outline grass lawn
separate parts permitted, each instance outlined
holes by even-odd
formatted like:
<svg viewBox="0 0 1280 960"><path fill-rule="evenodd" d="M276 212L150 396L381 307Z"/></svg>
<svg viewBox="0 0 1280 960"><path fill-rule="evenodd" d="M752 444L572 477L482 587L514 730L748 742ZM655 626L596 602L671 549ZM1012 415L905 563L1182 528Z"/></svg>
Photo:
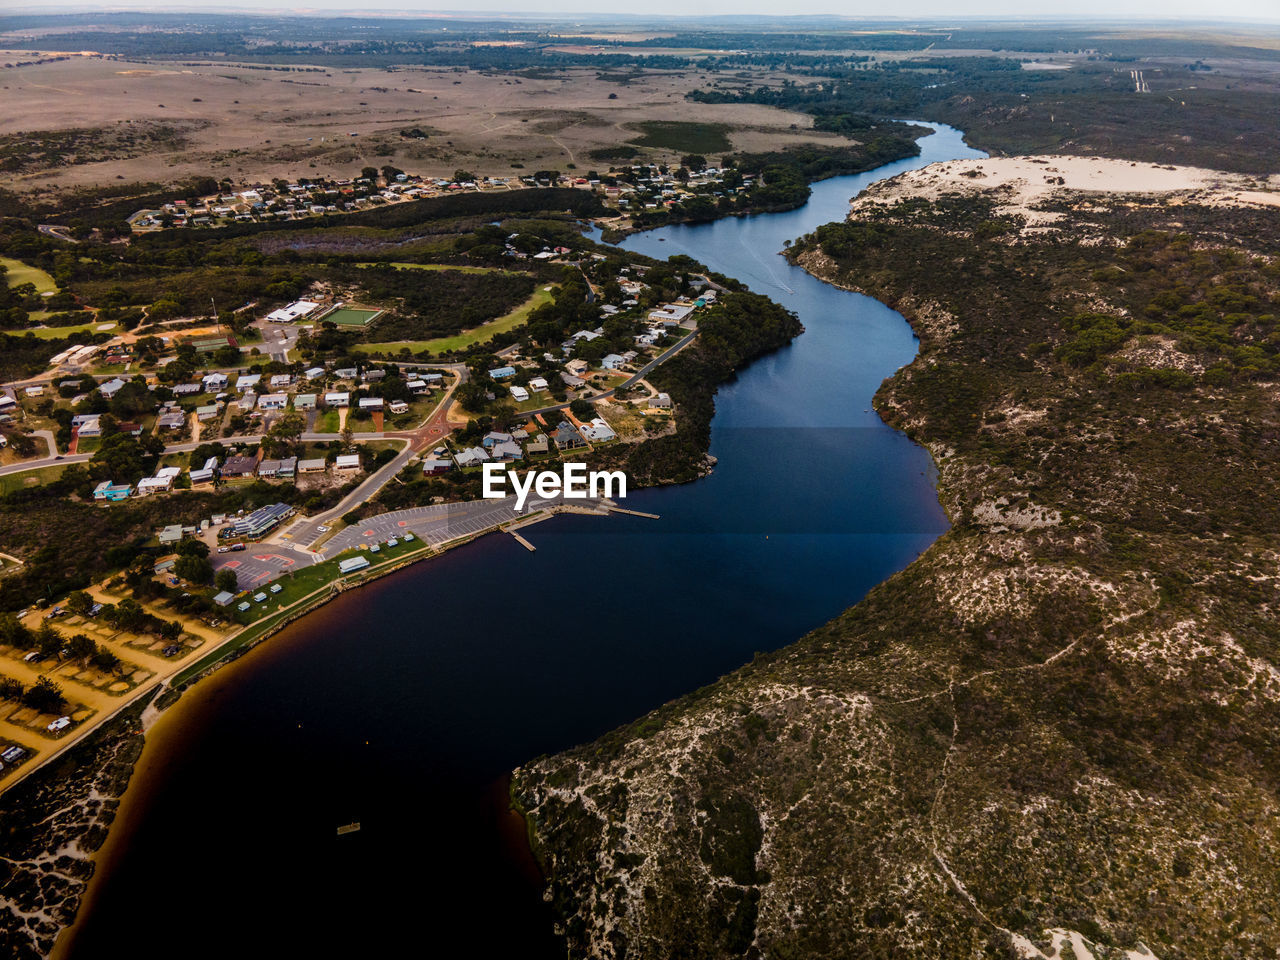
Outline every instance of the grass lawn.
<svg viewBox="0 0 1280 960"><path fill-rule="evenodd" d="M116 324L101 324L93 322L77 325L31 329L29 332L39 339L59 339L67 337L76 332L97 332L99 326L109 327L104 332L114 336L121 332Z"/></svg>
<svg viewBox="0 0 1280 960"><path fill-rule="evenodd" d="M553 291L540 286L526 301L507 314L473 329L453 336L422 341L396 341L384 343L356 345L353 349L367 353L376 352L393 354L406 347L413 353L428 351L435 354L464 349L474 344L482 342L499 333L510 331L525 323L533 310L552 299Z"/></svg>
<svg viewBox="0 0 1280 960"><path fill-rule="evenodd" d="M666 149L686 154L693 153L706 155L725 152L732 148L728 133L730 127L724 124L652 120L633 124L642 135L628 142L638 146Z"/></svg>
<svg viewBox="0 0 1280 960"><path fill-rule="evenodd" d="M509 272L497 267L446 265L442 264L423 264L403 262L390 262L389 265L399 269L408 269L434 271L455 271L475 274L499 272ZM371 267L379 264L369 263L356 264L362 267Z"/></svg>
<svg viewBox="0 0 1280 960"><path fill-rule="evenodd" d="M49 292L56 292L58 288L51 275L41 269L11 258L0 256L0 263L7 269L7 284L10 289L25 283L33 283L38 294Z"/></svg>
<svg viewBox="0 0 1280 960"><path fill-rule="evenodd" d="M339 433L339 420L340 418L338 409L331 409L321 412L316 419L314 427L311 432L318 433Z"/></svg>
<svg viewBox="0 0 1280 960"><path fill-rule="evenodd" d="M35 470L0 476L0 495L6 495L15 491L42 484L58 478L66 468L68 464L57 464Z"/></svg>

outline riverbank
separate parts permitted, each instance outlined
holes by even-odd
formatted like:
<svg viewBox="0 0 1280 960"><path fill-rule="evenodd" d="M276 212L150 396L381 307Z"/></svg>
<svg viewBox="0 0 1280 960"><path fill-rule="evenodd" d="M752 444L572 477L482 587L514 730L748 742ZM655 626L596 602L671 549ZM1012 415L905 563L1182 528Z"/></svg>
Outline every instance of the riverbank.
<svg viewBox="0 0 1280 960"><path fill-rule="evenodd" d="M1258 277L1280 232L1280 212L1248 211L1246 231L1230 232L1233 211L1212 202L1165 204L1160 197L1098 196L1063 212L1061 236L1017 236L980 228L1003 193L981 191L972 205L941 196L875 219L830 224L802 237L794 260L835 283L858 283L914 321L921 353L877 391L877 410L933 453L952 530L854 606L801 639L594 742L521 767L512 784L549 864L550 894L574 955L649 955L676 941L697 952L811 956L917 953L957 960L985 953L1048 960L1073 941L1097 956L1218 956L1278 940L1274 856L1276 825L1249 812L1275 808L1280 747L1275 731L1278 630L1268 611L1279 599L1272 568L1280 542L1273 365L1250 372L1251 347L1269 323L1211 310L1209 292ZM1246 339L1238 351L1218 352L1226 328ZM1266 310L1277 289L1269 280L1249 310Z"/></svg>

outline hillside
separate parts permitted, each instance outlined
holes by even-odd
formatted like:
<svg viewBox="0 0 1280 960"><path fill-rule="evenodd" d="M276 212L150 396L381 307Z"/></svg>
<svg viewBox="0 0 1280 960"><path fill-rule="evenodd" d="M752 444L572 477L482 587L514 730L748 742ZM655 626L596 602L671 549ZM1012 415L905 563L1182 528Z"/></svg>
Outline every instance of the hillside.
<svg viewBox="0 0 1280 960"><path fill-rule="evenodd" d="M940 496L954 527L917 561L825 627L599 741L520 769L514 783L573 956L646 957L1258 957L1280 944L1277 800L1280 796L1280 637L1274 613L1280 576L1280 417L1278 209L1262 204L1225 204L1192 189L1154 194L1054 191L1011 206L1008 186L979 179L920 198L892 184L856 207L851 222L825 226L796 244L790 255L822 278L867 292L904 312L922 340L918 359L882 386L876 404L884 417L930 449L940 469Z"/></svg>

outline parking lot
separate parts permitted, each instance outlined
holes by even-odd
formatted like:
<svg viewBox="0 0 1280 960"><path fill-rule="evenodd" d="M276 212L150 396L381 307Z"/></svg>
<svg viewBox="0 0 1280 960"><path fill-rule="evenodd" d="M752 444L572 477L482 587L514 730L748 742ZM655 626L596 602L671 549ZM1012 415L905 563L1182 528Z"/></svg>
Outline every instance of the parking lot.
<svg viewBox="0 0 1280 960"><path fill-rule="evenodd" d="M256 546L251 544L245 551L214 555L210 557L216 571L230 569L235 571L239 590L244 591L267 583L291 571L299 561L298 558L275 552L271 548L264 546Z"/></svg>

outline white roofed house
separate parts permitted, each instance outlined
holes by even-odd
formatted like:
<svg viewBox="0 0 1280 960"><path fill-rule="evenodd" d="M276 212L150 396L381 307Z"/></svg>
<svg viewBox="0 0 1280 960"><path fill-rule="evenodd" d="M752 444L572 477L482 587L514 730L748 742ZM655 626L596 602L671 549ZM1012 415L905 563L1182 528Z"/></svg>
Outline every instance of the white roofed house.
<svg viewBox="0 0 1280 960"><path fill-rule="evenodd" d="M391 401L388 405L389 411L394 414L400 414L407 413L409 409L409 405L407 402L396 400L398 401Z"/></svg>
<svg viewBox="0 0 1280 960"><path fill-rule="evenodd" d="M580 431L586 439L595 442L602 442L616 439L616 434L603 418L596 417L588 422L583 422Z"/></svg>
<svg viewBox="0 0 1280 960"><path fill-rule="evenodd" d="M517 460L522 458L523 452L519 443L514 440L505 440L494 444L489 452L491 459L498 460Z"/></svg>
<svg viewBox="0 0 1280 960"><path fill-rule="evenodd" d="M547 390L549 385L546 379L541 377L534 377L529 382L529 389L535 392L542 392Z"/></svg>
<svg viewBox="0 0 1280 960"><path fill-rule="evenodd" d="M306 370L303 375L306 379L311 380L320 379L326 372L325 367L313 367Z"/></svg>
<svg viewBox="0 0 1280 960"><path fill-rule="evenodd" d="M605 369L616 370L620 368L624 365L625 361L624 356L612 353L605 356L601 361L601 367Z"/></svg>
<svg viewBox="0 0 1280 960"><path fill-rule="evenodd" d="M102 384L98 388L101 395L108 399L112 399L127 382L119 378L114 378Z"/></svg>
<svg viewBox="0 0 1280 960"><path fill-rule="evenodd" d="M258 409L266 411L281 410L287 407L289 398L287 393L273 393L271 394L263 394L258 401Z"/></svg>
<svg viewBox="0 0 1280 960"><path fill-rule="evenodd" d="M509 390L514 400L518 402L524 402L528 400L530 396L528 392L524 387L514 385L509 388Z"/></svg>
<svg viewBox="0 0 1280 960"><path fill-rule="evenodd" d="M293 377L288 374L277 374L270 377L270 386L272 390L278 390L282 388L290 386L293 382Z"/></svg>
<svg viewBox="0 0 1280 960"><path fill-rule="evenodd" d="M358 400L359 409L364 410L382 410L384 405L383 397L365 397Z"/></svg>
<svg viewBox="0 0 1280 960"><path fill-rule="evenodd" d="M358 454L338 455L334 463L334 470L340 472L350 472L361 470L360 458Z"/></svg>
<svg viewBox="0 0 1280 960"><path fill-rule="evenodd" d="M206 392L215 392L223 390L228 386L229 380L228 375L218 372L208 374L202 378L202 383Z"/></svg>
<svg viewBox="0 0 1280 960"><path fill-rule="evenodd" d="M478 465L490 460L489 454L482 447L470 447L458 452L454 458L456 463L459 468Z"/></svg>
<svg viewBox="0 0 1280 960"><path fill-rule="evenodd" d="M255 390L261 379L261 375L257 374L246 374L238 377L236 384L237 391L243 394Z"/></svg>
<svg viewBox="0 0 1280 960"><path fill-rule="evenodd" d="M327 407L334 408L349 407L350 395L348 392L335 392L325 394L324 401Z"/></svg>

